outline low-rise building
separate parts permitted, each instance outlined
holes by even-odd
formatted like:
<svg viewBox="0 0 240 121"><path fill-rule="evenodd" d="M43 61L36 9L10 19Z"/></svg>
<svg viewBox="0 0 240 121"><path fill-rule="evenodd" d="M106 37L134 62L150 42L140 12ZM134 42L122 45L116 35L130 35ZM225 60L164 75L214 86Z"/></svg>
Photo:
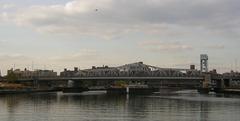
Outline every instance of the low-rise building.
<svg viewBox="0 0 240 121"><path fill-rule="evenodd" d="M57 76L57 72L55 72L52 70L36 70L34 71L33 72L33 76L36 77L56 77Z"/></svg>
<svg viewBox="0 0 240 121"><path fill-rule="evenodd" d="M43 77L55 77L57 76L57 72L55 72L52 70L36 70L32 71L28 70L26 68L23 70L17 69L13 70L13 69L8 70L7 74L10 75L8 74L13 74L18 78L28 78Z"/></svg>
<svg viewBox="0 0 240 121"><path fill-rule="evenodd" d="M76 67L74 67L74 70L68 70L65 68L63 72L60 72L60 76L63 77L74 77L78 74L76 73L79 73L80 70Z"/></svg>
<svg viewBox="0 0 240 121"><path fill-rule="evenodd" d="M86 76L93 76L91 77L96 76L94 77L98 76L96 77L100 76L107 77L119 76L119 71L118 69L114 67L110 67L106 66L98 67L93 66L92 69L89 69L83 70L83 74L84 72Z"/></svg>

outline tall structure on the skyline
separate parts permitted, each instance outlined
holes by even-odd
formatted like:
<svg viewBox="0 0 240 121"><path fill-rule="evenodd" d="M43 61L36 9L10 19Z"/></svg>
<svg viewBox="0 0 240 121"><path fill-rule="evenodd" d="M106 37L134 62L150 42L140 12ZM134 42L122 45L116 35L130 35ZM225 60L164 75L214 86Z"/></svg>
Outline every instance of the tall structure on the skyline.
<svg viewBox="0 0 240 121"><path fill-rule="evenodd" d="M208 55L206 54L201 54L200 57L200 64L201 72L208 72Z"/></svg>

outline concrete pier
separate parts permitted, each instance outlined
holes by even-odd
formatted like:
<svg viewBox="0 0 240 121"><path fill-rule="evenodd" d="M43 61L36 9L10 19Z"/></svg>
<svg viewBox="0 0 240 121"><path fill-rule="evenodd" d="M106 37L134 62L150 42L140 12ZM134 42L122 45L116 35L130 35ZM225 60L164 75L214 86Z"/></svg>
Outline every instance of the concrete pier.
<svg viewBox="0 0 240 121"><path fill-rule="evenodd" d="M108 88L107 90L107 94L152 94L152 93L157 91L159 89L153 88L134 88L127 87L123 88Z"/></svg>
<svg viewBox="0 0 240 121"><path fill-rule="evenodd" d="M211 89L210 85L211 79L211 75L206 73L204 75L204 79L201 83L199 88L198 89L199 94L200 93L207 94L209 93Z"/></svg>

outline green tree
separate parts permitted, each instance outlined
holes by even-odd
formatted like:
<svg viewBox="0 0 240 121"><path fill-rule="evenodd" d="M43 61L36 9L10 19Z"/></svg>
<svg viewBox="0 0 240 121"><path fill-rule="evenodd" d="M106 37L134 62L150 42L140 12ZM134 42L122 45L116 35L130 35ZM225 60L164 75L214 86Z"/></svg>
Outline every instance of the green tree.
<svg viewBox="0 0 240 121"><path fill-rule="evenodd" d="M18 79L16 74L12 72L8 73L8 75L6 77L7 81L10 82L16 81Z"/></svg>
<svg viewBox="0 0 240 121"><path fill-rule="evenodd" d="M127 82L123 80L118 80L120 81L115 81L114 84L116 86L122 87L126 87L127 86Z"/></svg>

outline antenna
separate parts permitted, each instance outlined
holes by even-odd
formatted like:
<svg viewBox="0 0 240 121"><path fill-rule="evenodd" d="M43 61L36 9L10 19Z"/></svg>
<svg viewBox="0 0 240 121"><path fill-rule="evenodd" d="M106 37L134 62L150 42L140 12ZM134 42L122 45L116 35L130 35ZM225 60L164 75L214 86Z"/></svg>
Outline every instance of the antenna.
<svg viewBox="0 0 240 121"><path fill-rule="evenodd" d="M238 58L236 64L237 71L239 71L238 60Z"/></svg>
<svg viewBox="0 0 240 121"><path fill-rule="evenodd" d="M34 62L32 60L32 71L34 71Z"/></svg>
<svg viewBox="0 0 240 121"><path fill-rule="evenodd" d="M237 72L237 59L235 59L235 66L234 64L235 68L235 72Z"/></svg>

